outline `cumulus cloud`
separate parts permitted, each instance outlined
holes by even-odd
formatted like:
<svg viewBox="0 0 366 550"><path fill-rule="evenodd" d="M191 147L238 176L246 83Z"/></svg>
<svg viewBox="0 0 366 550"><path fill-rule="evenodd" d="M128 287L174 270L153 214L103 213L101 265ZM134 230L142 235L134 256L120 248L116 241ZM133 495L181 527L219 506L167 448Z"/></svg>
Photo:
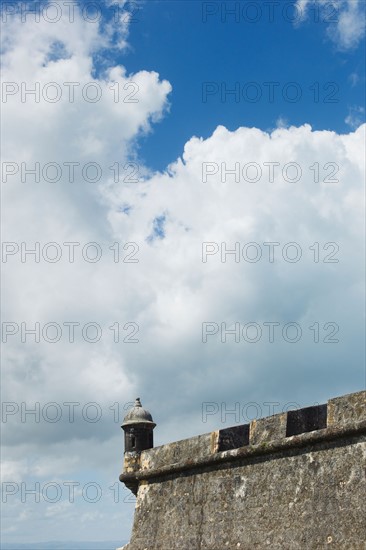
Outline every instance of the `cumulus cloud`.
<svg viewBox="0 0 366 550"><path fill-rule="evenodd" d="M19 330L4 343L4 381L8 415L4 431L7 482L99 482L108 496L95 511L84 500L73 507L59 501L54 508L45 500L27 516L20 500L8 505L19 536L34 537L34 526L61 538L73 515L78 536L96 535L113 515L127 524L132 514L131 503L114 502L114 492L108 488L116 479L122 464L122 437L119 426L130 400L139 394L157 422L157 444L236 422L233 416L213 416L202 422L202 403L268 402L309 404L308 399L323 400L331 395L359 389L363 375L360 363L362 335L362 254L364 125L343 136L331 131L313 131L309 125L285 127L284 120L271 133L243 126L232 132L220 125L208 139L193 137L185 144L183 154L161 173L153 173L137 159L136 145L139 135L149 133L166 112L171 85L154 72L142 71L129 75L124 67L99 64L99 54L114 34L99 25L89 26L77 12L74 24L19 23L10 19L5 28L3 81L11 84L3 110L5 180L3 186L5 242L15 243L2 267L5 289L2 319L16 324ZM238 324L254 323L246 340L231 333L224 344L221 323L234 332ZM303 335L295 344L283 339L282 330L287 323L297 323ZM82 336L82 327L93 321L102 328L102 337L94 343ZM60 340L51 343L54 332L44 334L42 330L51 321L63 328ZM30 333L21 341L21 322L31 329L40 322L40 342ZM40 102L28 94L22 103L22 81L29 89L39 84ZM103 252L98 262L89 261L97 248L84 251L84 244L94 242ZM100 177L93 180L93 166L88 179L82 170L89 162L100 168ZM29 253L22 262L22 242L28 250L40 246L39 262ZM215 332L202 342L203 323L210 323ZM277 323L275 342L269 342L268 323ZM122 528L120 520L108 529L118 538ZM249 342L258 326L263 333L257 342ZM76 83L74 102L65 83ZM61 88L62 97L53 103L49 98ZM36 170L39 162L40 181L25 170ZM70 242L75 244L75 260L70 262ZM334 330L338 343L324 342ZM73 342L68 326L77 321ZM63 169L57 182L55 175L55 164ZM53 262L48 259L61 250L60 260ZM98 101L92 101L93 93L102 93ZM74 182L68 168L75 166ZM71 421L70 403L75 405ZM47 251L47 243L57 244ZM313 339L319 329L319 342Z"/></svg>
<svg viewBox="0 0 366 550"><path fill-rule="evenodd" d="M127 366L129 352L123 341L131 331L122 328L137 317L134 311L139 309L139 292L133 280L133 264L115 263L109 247L116 241L108 221L110 207L101 190L116 179L116 164L120 167L121 181L128 178L130 163L135 159L134 144L139 135L150 133L153 124L161 119L168 106L169 83L160 79L157 73L142 70L130 75L122 65L107 64L109 49L125 49L129 19L127 12L120 10L118 19L112 18L91 24L76 7L73 22L65 12L57 23L52 24L43 17L38 22L29 17L22 23L18 13L3 24L2 74L3 88L2 128L7 137L2 149L2 164L4 242L22 243L29 248L52 241L65 250L63 242L72 242L81 249L85 243L95 242L103 248L104 256L99 264L87 263L80 254L72 264L64 255L58 263L50 263L33 261L29 255L24 263L8 261L2 264L6 296L3 302L2 319L28 323L29 328L38 322L56 321L64 328L63 321L94 322L103 327L104 334L100 344L89 345L77 332L73 341L68 337L55 344L29 340L23 345L20 340L4 344L3 399L5 482L17 483L16 503L7 502L16 527L11 534L19 541L37 537L35 526L46 516L50 530L39 527L46 538L62 537L64 526L58 531L50 520L54 515L44 504L32 507L32 518L21 516L22 505L21 482L33 488L35 483L47 483L62 475L64 480L79 479L89 470L89 482L98 479L116 506L107 485L115 481L121 466L122 446L119 423L126 411L124 407L135 395L134 376ZM72 533L75 538L89 538L92 516L85 511L83 533ZM100 170L100 177L93 180L83 177L82 170L88 163ZM75 508L60 503L60 525L68 521ZM108 327L117 322L121 325L121 343L114 343L115 333ZM105 451L111 441L117 452L97 453L102 441ZM125 257L134 250L122 248L129 238L126 234L121 245L121 252ZM26 174L22 183L22 172L40 169L41 177ZM122 507L118 508L130 519L132 506ZM97 476L100 460L106 465L101 479ZM83 458L87 454L94 457L86 469ZM52 166L48 177L41 173L50 162ZM5 175L10 165L16 173L14 177ZM146 168L139 165L139 174L146 173ZM75 413L65 404L71 400ZM45 410L44 403L55 403ZM125 2L118 2L119 8L124 8Z"/></svg>
<svg viewBox="0 0 366 550"><path fill-rule="evenodd" d="M355 301L356 289L361 287L361 258L351 251L362 247L362 199L364 126L348 136L326 131L313 131L309 125L298 128L280 128L269 134L253 128L240 128L233 133L220 126L209 139L192 138L185 146L184 154L164 172L146 180L133 189L123 188L116 190L114 202L127 201L131 206L130 216L112 215L111 222L117 235L131 233L136 241L143 242L150 233L158 217L164 216L164 239L157 239L144 248L144 261L149 267L149 280L144 286L149 286L151 299L144 313L149 322L145 342L153 351L154 369L140 365L142 379L146 379L159 392L156 376L180 387L180 406L192 395L228 396L244 392L254 397L265 391L274 383L270 373L277 372L278 380L291 376L308 385L313 370L320 369L325 377L330 376L330 369L341 370L343 345L312 347L307 340L312 319L335 320L343 316L344 346L360 333L354 315L360 313ZM285 323L291 320L306 328L307 336L291 353L287 346L235 344L233 335L228 337L229 344L222 345L220 330L203 345L201 339L202 321L224 323L233 331L236 322L255 321L263 327L263 322L273 320ZM314 263L312 247L315 243L338 251L334 258L340 263ZM302 257L297 263L283 261L282 246L290 241L300 244ZM243 246L255 242L261 258L256 263L243 258ZM267 242L279 243L277 259L270 265ZM210 253L205 264L202 260L202 243L210 243ZM237 242L241 253L225 256L225 249L234 250ZM269 163L277 163L271 184L269 176ZM353 373L360 372L360 365L355 352ZM321 166L319 178L313 171ZM187 356L187 342L192 342ZM339 307L344 298L343 313ZM329 362L323 363L329 352Z"/></svg>
<svg viewBox="0 0 366 550"><path fill-rule="evenodd" d="M131 147L137 136L150 131L152 120L157 121L163 114L171 87L167 81L160 81L158 73L143 71L128 76L123 66L108 67L96 78L93 54L105 44L105 37L98 25L90 25L76 12L74 24L70 24L65 15L57 24L51 25L45 20L18 25L16 18L3 27L5 41L3 81L6 89L16 92L7 96L3 111L3 130L8 137L3 149L3 187L5 241L30 243L63 242L113 244L114 238L108 223L108 206L103 202L100 190L113 172L109 167L117 163L122 169L133 154ZM109 286L108 277L113 277L116 289L120 284L121 268L111 261L110 274L100 273L96 265L76 261L75 265L65 262L40 266L30 260L19 267L3 265L8 291L5 307L9 315L29 321L72 317L73 306L78 303L78 319L85 320L100 319L104 293ZM75 392L82 386L83 390L94 392L94 385L98 382L100 399L113 387L120 395L129 387L123 374L123 366L106 350L91 353L89 364L84 363L82 348L70 347L69 361L63 361L63 372L59 370L53 349L40 351L40 346L35 343L26 349L9 350L9 362L18 374L9 381L9 392L15 396L23 383L19 374L37 385L46 372L53 373L51 385L56 392L64 385L69 386L69 377L64 370L77 369ZM21 180L26 171L39 168L41 173L49 162L56 168L56 181L28 174ZM100 176L97 182L82 178L82 168L89 163L99 168ZM57 102L50 101L47 95L50 86L62 95ZM88 87L101 96L98 101L89 101L84 92ZM57 41L59 51L68 52L59 56L49 55ZM117 318L113 299L107 318ZM6 171L10 165L17 172L7 179ZM36 95L22 93L22 88L36 90ZM65 83L73 83L71 95ZM69 171L70 165L76 166L74 175ZM32 52L26 51L29 44L33 45ZM127 301L134 299L132 289ZM85 295L79 294L84 287ZM124 286L125 291L132 281Z"/></svg>

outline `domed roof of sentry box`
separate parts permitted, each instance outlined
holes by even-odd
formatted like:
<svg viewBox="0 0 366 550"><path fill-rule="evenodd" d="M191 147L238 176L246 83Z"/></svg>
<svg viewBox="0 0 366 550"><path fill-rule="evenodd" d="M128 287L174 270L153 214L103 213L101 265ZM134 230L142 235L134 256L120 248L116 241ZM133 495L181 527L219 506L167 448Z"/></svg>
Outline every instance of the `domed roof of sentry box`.
<svg viewBox="0 0 366 550"><path fill-rule="evenodd" d="M143 408L141 404L140 398L136 398L134 405L129 411L125 417L123 421L122 427L127 425L138 424L148 424L155 428L156 424L153 421L152 416L149 411Z"/></svg>

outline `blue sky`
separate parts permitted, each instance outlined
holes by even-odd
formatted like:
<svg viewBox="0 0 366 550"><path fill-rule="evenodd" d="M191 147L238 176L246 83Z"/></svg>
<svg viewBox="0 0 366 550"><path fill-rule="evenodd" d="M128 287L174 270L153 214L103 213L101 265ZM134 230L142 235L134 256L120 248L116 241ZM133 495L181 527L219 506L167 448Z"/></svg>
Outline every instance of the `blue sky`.
<svg viewBox="0 0 366 550"><path fill-rule="evenodd" d="M2 55L5 100L1 104L2 117L3 197L3 351L2 392L6 416L3 422L2 480L8 493L4 507L4 542L21 544L53 541L129 540L134 505L121 483L118 503L113 488L122 467L123 445L120 423L137 395L154 416L156 445L191 436L287 409L322 403L332 397L360 390L365 386L364 327L365 40L364 3L353 0L319 0L319 21L314 20L314 1L248 2L152 1L127 3L123 0L100 1L101 19L93 23L83 16L84 3L77 4L72 22L64 9L59 20L20 18L21 2L4 3ZM82 491L88 482L100 486L103 498L92 504ZM60 501L43 498L49 482L62 488ZM116 85L123 96L134 93L135 102L113 101ZM40 503L31 495L23 499L22 490L40 487ZM98 101L90 101L83 91L91 87L101 92ZM100 178L91 181L85 168L90 164L99 169ZM69 501L65 483L76 482L75 501ZM282 13L288 14L301 12L302 18L294 25ZM75 98L71 102L66 83L75 82ZM214 404L215 413L203 418L206 403ZM260 9L257 22L247 21L254 15L244 7ZM48 89L59 90L58 101L49 101ZM23 91L39 87L39 101ZM224 12L232 7L239 10L238 21ZM48 419L48 403L53 413L61 413L56 422ZM67 403L75 403L75 416L71 421ZM84 411L101 412L94 423ZM269 20L268 5L275 9L273 21ZM76 323L74 337L70 338L70 323ZM75 178L70 178L70 165L75 167ZM239 97L227 93L237 87Z"/></svg>
<svg viewBox="0 0 366 550"><path fill-rule="evenodd" d="M162 78L167 78L173 86L170 115L154 130L155 137L144 142L141 147L141 154L153 168L162 169L172 160L181 154L182 146L192 135L209 137L219 123L232 130L242 125L259 127L264 130L274 128L280 116L289 124L300 125L307 121L315 129L328 129L340 132L349 132L349 126L344 122L350 107L363 105L365 64L364 45L349 49L340 48L327 37L328 19L337 20L340 12L327 8L326 12L319 11L319 23L316 10L310 11L308 19L295 25L288 20L299 16L302 11L291 7L291 2L280 2L287 6L286 11L276 2L267 3L257 12L254 7L237 15L225 15L225 4L230 11L238 2L217 3L217 12L210 2L160 0L145 3L135 15L136 22L131 24L131 49L123 59L125 65L131 73L143 65L148 70L157 70ZM204 82L224 83L227 90L234 89L236 82L240 84L241 96L239 102L231 94L223 102L220 92L208 96L206 104L202 100ZM269 101L270 87L266 82L275 83L273 101ZM253 81L258 86L250 88L244 86ZM257 93L263 96L255 102L249 100L257 97ZM355 85L352 75L357 75L359 79ZM297 88L286 86L295 81ZM302 94L297 101L291 102L298 94ZM176 32L180 27L184 32Z"/></svg>

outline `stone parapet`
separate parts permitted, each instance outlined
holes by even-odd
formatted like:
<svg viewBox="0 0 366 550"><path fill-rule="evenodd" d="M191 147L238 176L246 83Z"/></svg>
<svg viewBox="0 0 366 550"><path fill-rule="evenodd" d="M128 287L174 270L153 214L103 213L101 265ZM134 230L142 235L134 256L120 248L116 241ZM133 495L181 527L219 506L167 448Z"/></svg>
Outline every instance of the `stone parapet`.
<svg viewBox="0 0 366 550"><path fill-rule="evenodd" d="M207 465L212 463L232 461L237 457L258 455L298 446L354 435L364 430L366 421L366 392L362 391L329 400L327 405L309 407L274 415L257 420L253 420L250 424L235 426L174 442L138 453L125 453L124 470L119 480L130 485L134 480L138 481L169 473L177 472L201 465Z"/></svg>
<svg viewBox="0 0 366 550"><path fill-rule="evenodd" d="M133 456L126 452L124 471L119 478L137 495L134 526L131 540L126 550L222 550L226 548L245 550L268 548L297 550L325 548L364 550L366 543L366 525L364 521L364 496L366 492L365 466L366 452L366 391L328 400L327 404L274 415L244 425L227 428L147 450Z"/></svg>

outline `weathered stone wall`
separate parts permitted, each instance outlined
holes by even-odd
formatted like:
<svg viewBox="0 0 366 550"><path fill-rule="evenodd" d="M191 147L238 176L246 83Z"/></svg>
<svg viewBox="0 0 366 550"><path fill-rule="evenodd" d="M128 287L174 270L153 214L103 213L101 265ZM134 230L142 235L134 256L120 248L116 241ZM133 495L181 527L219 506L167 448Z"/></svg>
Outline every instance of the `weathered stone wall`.
<svg viewBox="0 0 366 550"><path fill-rule="evenodd" d="M119 478L138 492L132 536L126 550L239 550L264 549L299 550L328 548L364 550L366 546L366 531L365 510L366 488L365 470L366 456L366 391L327 401L328 405L273 416L252 422L250 426L238 426L144 451L139 455L125 454L125 471Z"/></svg>

